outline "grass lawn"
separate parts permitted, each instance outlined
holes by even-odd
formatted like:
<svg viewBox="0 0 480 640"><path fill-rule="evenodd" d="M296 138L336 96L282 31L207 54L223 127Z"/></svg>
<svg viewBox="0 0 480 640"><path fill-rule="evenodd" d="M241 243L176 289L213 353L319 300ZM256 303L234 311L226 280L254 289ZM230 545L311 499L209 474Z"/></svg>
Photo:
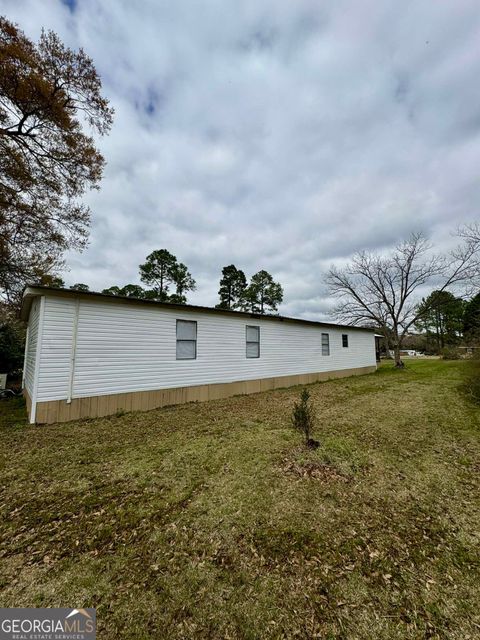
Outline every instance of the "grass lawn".
<svg viewBox="0 0 480 640"><path fill-rule="evenodd" d="M288 422L299 388L73 423L36 427L26 425L22 401L11 400L0 403L0 606L96 606L99 639L194 638L210 639L297 638L391 639L448 638L463 640L480 637L480 410L469 405L457 391L464 362L409 361L406 371L394 371L389 364L369 376L315 384L309 387L319 416L315 437L321 441L320 450L306 453Z"/></svg>

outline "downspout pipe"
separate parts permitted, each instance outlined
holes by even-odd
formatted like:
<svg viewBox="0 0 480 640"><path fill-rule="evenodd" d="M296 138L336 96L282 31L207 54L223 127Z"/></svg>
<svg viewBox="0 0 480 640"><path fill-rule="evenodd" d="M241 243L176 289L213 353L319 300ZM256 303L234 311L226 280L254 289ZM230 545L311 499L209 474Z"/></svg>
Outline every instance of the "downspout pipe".
<svg viewBox="0 0 480 640"><path fill-rule="evenodd" d="M36 414L38 394L40 362L42 351L43 333L45 306L45 296L41 296L40 299L39 318L36 349L35 361L34 378L31 402L30 423L35 424L36 420Z"/></svg>
<svg viewBox="0 0 480 640"><path fill-rule="evenodd" d="M70 368L68 390L67 401L66 399L67 404L71 404L72 400L74 382L75 366L77 344L78 324L79 320L80 300L78 297L76 301L74 314L73 329L71 349L70 362Z"/></svg>

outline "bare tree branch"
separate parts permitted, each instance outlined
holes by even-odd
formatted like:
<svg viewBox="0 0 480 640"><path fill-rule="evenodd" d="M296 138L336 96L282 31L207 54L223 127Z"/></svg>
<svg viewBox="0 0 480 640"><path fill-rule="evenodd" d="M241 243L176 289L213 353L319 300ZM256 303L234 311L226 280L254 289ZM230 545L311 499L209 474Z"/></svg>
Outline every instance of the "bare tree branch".
<svg viewBox="0 0 480 640"><path fill-rule="evenodd" d="M350 264L342 269L332 267L326 275L326 280L330 294L339 300L332 314L343 322L353 324L373 324L386 336L390 336L393 343L396 365L402 366L400 355L402 343L408 331L419 319L419 300L416 294L423 287L435 281L436 291L443 292L448 288L478 278L480 271L480 229L477 224L461 228L458 235L464 241L447 256L432 254L432 246L422 234L412 234L409 239L402 242L387 256L364 252L355 253ZM424 304L422 313L426 312Z"/></svg>

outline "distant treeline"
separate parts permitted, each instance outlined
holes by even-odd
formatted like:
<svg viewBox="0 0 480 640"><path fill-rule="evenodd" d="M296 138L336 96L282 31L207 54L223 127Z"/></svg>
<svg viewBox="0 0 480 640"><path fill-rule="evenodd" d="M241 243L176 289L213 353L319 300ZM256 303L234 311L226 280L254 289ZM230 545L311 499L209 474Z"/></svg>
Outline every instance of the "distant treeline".
<svg viewBox="0 0 480 640"><path fill-rule="evenodd" d="M196 283L188 268L166 249L160 249L147 256L145 263L139 265L140 280L146 287L136 284L114 285L102 290L102 293L113 295L139 298L186 305L188 293L196 289ZM267 271L261 270L254 274L248 282L244 272L233 264L223 267L218 291L219 301L216 307L222 309L239 310L262 314L276 312L283 299L283 288ZM44 284L56 287L64 287L64 280L56 276L44 276L40 281ZM77 283L69 288L80 291L89 291L89 285L82 283Z"/></svg>

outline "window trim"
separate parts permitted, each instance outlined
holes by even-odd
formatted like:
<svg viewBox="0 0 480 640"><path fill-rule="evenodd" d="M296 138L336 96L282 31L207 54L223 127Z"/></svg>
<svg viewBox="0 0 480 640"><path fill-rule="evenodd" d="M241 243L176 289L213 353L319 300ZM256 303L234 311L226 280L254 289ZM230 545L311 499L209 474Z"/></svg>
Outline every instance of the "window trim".
<svg viewBox="0 0 480 640"><path fill-rule="evenodd" d="M349 348L349 334L342 334L342 348ZM346 345L345 343L346 341Z"/></svg>
<svg viewBox="0 0 480 640"><path fill-rule="evenodd" d="M176 361L189 361L197 359L197 352L198 330L198 322L196 321L180 319L176 319ZM178 324L179 322L195 324L195 340L187 340L178 338ZM178 356L178 342L189 342L187 343L195 342L195 352L193 357L183 358Z"/></svg>
<svg viewBox="0 0 480 640"><path fill-rule="evenodd" d="M245 325L245 340L246 338L245 347L245 355L247 359L259 359L261 354L260 349L261 334L260 333L260 325ZM258 330L258 341L254 341L248 340L248 328L253 328ZM253 344L258 345L258 355L254 356L248 355L248 344Z"/></svg>
<svg viewBox="0 0 480 640"><path fill-rule="evenodd" d="M328 333L323 333L322 331L321 336L321 342L322 356L326 357L331 355L330 350L330 334ZM324 339L325 335L327 339L327 342L325 346L324 344ZM324 346L328 349L328 353L324 353Z"/></svg>

